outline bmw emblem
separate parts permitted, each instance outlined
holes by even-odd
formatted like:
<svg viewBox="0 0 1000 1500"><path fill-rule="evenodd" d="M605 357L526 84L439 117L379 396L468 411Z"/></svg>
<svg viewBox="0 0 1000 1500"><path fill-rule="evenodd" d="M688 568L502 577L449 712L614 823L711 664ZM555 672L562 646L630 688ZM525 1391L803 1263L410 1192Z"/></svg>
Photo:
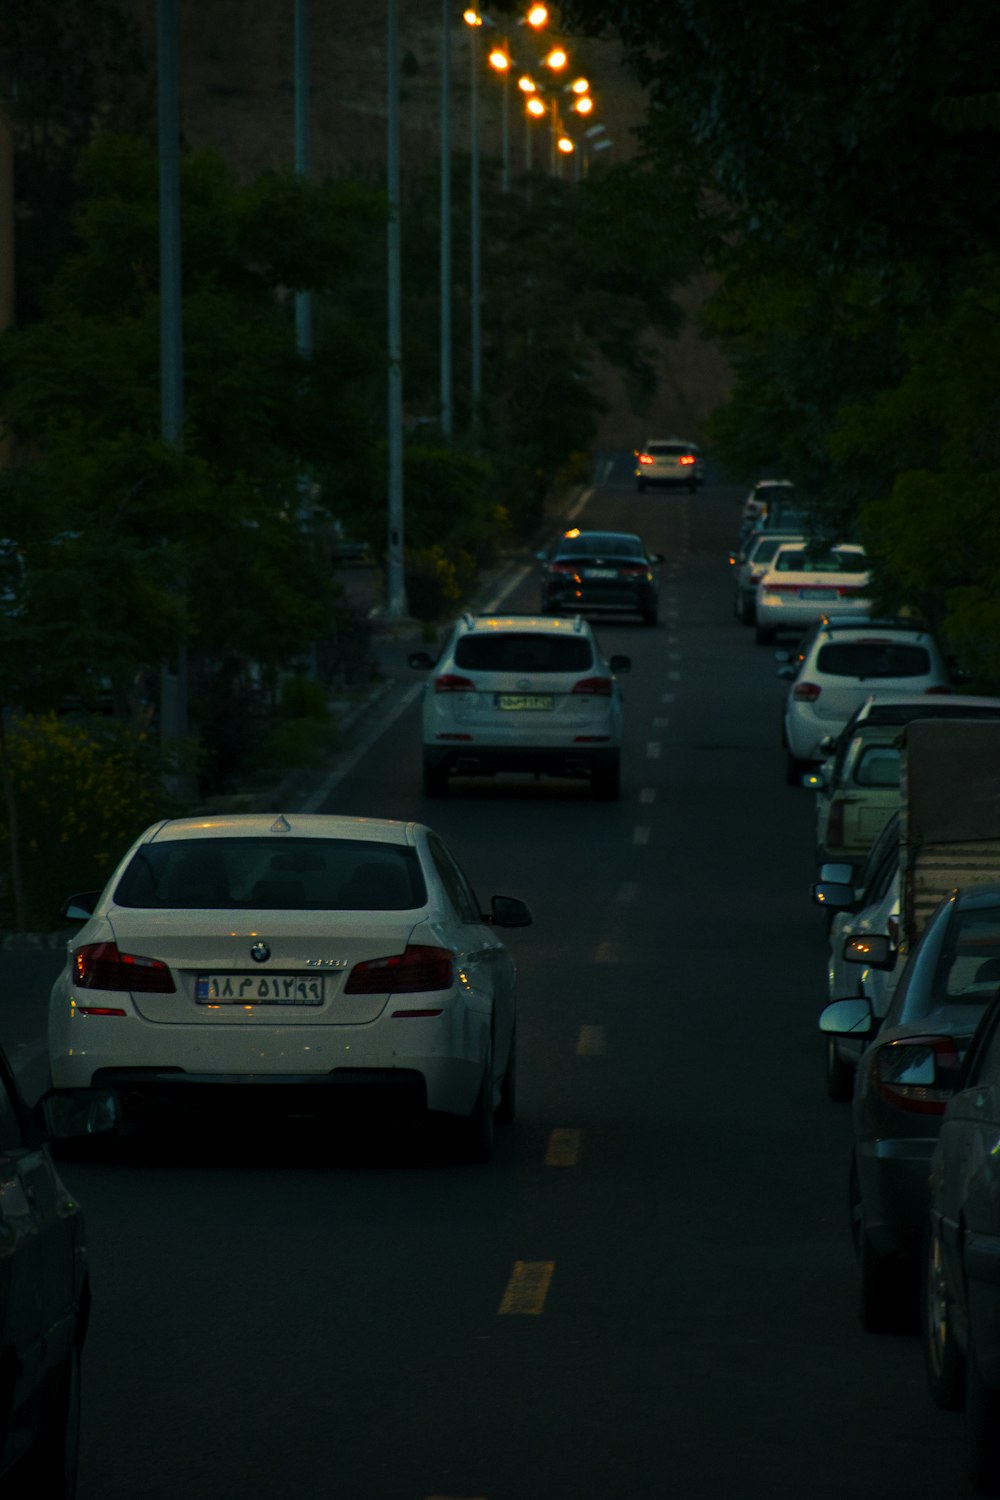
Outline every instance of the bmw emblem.
<svg viewBox="0 0 1000 1500"><path fill-rule="evenodd" d="M263 942L257 942L251 948L250 953L253 960L258 963L266 962L271 957L271 951L268 945Z"/></svg>

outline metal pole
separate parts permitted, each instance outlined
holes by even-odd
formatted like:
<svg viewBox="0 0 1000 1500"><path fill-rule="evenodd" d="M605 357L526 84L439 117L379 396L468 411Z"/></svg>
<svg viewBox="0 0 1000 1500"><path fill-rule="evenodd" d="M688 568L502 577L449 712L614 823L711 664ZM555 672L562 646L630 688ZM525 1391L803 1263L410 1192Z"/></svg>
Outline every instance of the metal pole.
<svg viewBox="0 0 1000 1500"><path fill-rule="evenodd" d="M470 87L470 201L471 215L470 238L471 254L470 277L471 317L471 392L473 423L477 423L481 394L482 374L481 337L480 201L479 162L478 80L479 56L478 27L470 27L471 82Z"/></svg>
<svg viewBox="0 0 1000 1500"><path fill-rule="evenodd" d="M294 11L294 138L295 172L306 179L310 173L310 119L309 0L295 0ZM306 360L312 355L312 299L310 291L298 291L295 296L296 347L300 356Z"/></svg>
<svg viewBox="0 0 1000 1500"><path fill-rule="evenodd" d="M440 422L443 435L451 437L453 421L452 356L451 173L451 135L450 112L451 84L451 45L450 0L442 0L441 39L440 182Z"/></svg>
<svg viewBox="0 0 1000 1500"><path fill-rule="evenodd" d="M399 186L399 79L398 0L388 0L387 77L387 188L389 217L388 234L388 472L387 583L386 616L391 619L402 619L407 613L404 566L403 489L403 416L402 393L400 195Z"/></svg>

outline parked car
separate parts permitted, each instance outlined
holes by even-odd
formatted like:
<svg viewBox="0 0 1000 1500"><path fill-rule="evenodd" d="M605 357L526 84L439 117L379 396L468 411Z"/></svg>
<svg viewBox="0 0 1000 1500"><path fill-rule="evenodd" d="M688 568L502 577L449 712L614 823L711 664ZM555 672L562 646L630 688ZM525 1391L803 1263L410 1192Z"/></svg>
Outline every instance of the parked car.
<svg viewBox="0 0 1000 1500"><path fill-rule="evenodd" d="M756 641L762 644L771 642L781 632L800 632L832 610L864 616L871 612L868 592L870 577L863 547L846 543L819 552L795 542L781 545L757 587L756 604Z"/></svg>
<svg viewBox="0 0 1000 1500"><path fill-rule="evenodd" d="M631 658L619 654L606 659L587 620L554 616L465 616L455 624L436 663L425 651L411 653L408 663L416 669L433 671L424 693L422 719L424 790L430 796L446 795L450 775L487 776L502 772L528 772L589 779L595 797L614 801L619 797L623 715L618 675L630 670Z"/></svg>
<svg viewBox="0 0 1000 1500"><path fill-rule="evenodd" d="M643 492L652 484L686 486L693 494L704 481L704 464L700 451L696 445L677 438L661 439L649 438L641 450L636 450L634 475L638 491Z"/></svg>
<svg viewBox="0 0 1000 1500"><path fill-rule="evenodd" d="M982 886L954 892L937 907L911 954L881 1026L867 997L836 1000L821 1013L820 1028L827 1035L870 1039L857 1068L853 1098L849 1220L860 1267L862 1321L869 1331L897 1331L916 1325L920 1254L929 1203L928 1175L946 1104L959 1079L959 1069L984 1010L998 993L1000 973L1000 886ZM891 962L888 940L869 937L864 945L866 963Z"/></svg>
<svg viewBox="0 0 1000 1500"><path fill-rule="evenodd" d="M838 734L821 743L820 748L826 751L827 759L823 764L828 766L856 732L870 728L893 728L897 731L913 720L931 718L993 719L1000 716L1000 697L974 696L953 692L947 687L932 686L917 694L907 689L900 693L891 682L884 690L880 681L857 707ZM962 681L962 674L948 664L947 668L952 684Z"/></svg>
<svg viewBox="0 0 1000 1500"><path fill-rule="evenodd" d="M858 730L838 748L825 774L814 773L817 808L817 859L820 864L835 861L858 866L899 803L900 767L899 726L869 725Z"/></svg>
<svg viewBox="0 0 1000 1500"><path fill-rule="evenodd" d="M756 594L757 586L781 544L795 541L804 543L804 537L783 530L770 532L761 530L752 532L742 548L730 553L729 560L734 569L734 612L742 624L754 624L756 617Z"/></svg>
<svg viewBox="0 0 1000 1500"><path fill-rule="evenodd" d="M46 1140L67 1140L112 1130L117 1120L114 1096L107 1091L89 1090L72 1099L51 1092L29 1110L5 1056L0 1051L0 1491L72 1500L76 1487L80 1409L80 1365L90 1309L86 1232L81 1208L58 1175Z"/></svg>
<svg viewBox="0 0 1000 1500"><path fill-rule="evenodd" d="M902 620L863 620L840 616L822 616L805 635L794 653L779 653L779 677L790 681L783 712L781 738L786 754L786 779L789 785L800 785L803 774L828 756L834 739L845 727L855 710L877 689L880 695L896 692L908 696L947 693L951 684L947 662L935 639L921 623Z"/></svg>
<svg viewBox="0 0 1000 1500"><path fill-rule="evenodd" d="M928 1385L935 1402L947 1409L966 1408L966 1439L972 1480L979 1493L1000 1495L1000 1177L1000 1001L994 998L973 1039L956 1091L947 1103L930 1163L929 1205L923 1257L923 1338ZM993 930L993 954L982 961L991 967L991 990L995 997L1000 980L1000 932ZM932 1084L930 1059L924 1060L925 1074Z"/></svg>
<svg viewBox="0 0 1000 1500"><path fill-rule="evenodd" d="M230 1118L241 1109L315 1115L320 1122L361 1109L374 1119L421 1123L430 1111L453 1117L471 1158L486 1161L492 1153L494 1122L513 1118L516 1071L515 963L496 929L529 924L525 903L496 895L485 915L466 877L438 835L423 824L347 816L251 814L166 820L149 827L125 854L103 892L75 897L65 915L83 922L50 995L49 1044L53 1082L61 1089L113 1088L131 1119L218 1110Z"/></svg>
<svg viewBox="0 0 1000 1500"><path fill-rule="evenodd" d="M659 566L664 560L663 555L649 550L640 536L632 533L584 531L574 528L565 533L549 551L536 554L542 563L540 610L544 613L558 613L566 611L638 613L646 625L657 624L659 601Z"/></svg>
<svg viewBox="0 0 1000 1500"><path fill-rule="evenodd" d="M796 491L792 482L784 479L760 479L752 486L743 503L741 519L756 522L774 506L794 506L796 502Z"/></svg>

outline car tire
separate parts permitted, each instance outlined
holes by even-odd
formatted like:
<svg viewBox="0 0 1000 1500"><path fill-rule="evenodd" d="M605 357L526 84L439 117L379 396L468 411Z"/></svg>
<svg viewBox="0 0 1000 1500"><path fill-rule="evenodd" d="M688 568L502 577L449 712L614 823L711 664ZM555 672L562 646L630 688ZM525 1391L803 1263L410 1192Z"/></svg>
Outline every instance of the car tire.
<svg viewBox="0 0 1000 1500"><path fill-rule="evenodd" d="M74 1342L66 1359L55 1400L39 1428L29 1453L17 1469L16 1494L45 1496L47 1500L73 1500L76 1494L80 1428L80 1350Z"/></svg>
<svg viewBox="0 0 1000 1500"><path fill-rule="evenodd" d="M688 485L689 493L693 495L697 494L698 487L697 483Z"/></svg>
<svg viewBox="0 0 1000 1500"><path fill-rule="evenodd" d="M836 1038L828 1037L826 1043L826 1095L832 1100L839 1103L850 1102L853 1097L855 1074L855 1064L846 1062L839 1053Z"/></svg>
<svg viewBox="0 0 1000 1500"><path fill-rule="evenodd" d="M639 493L644 493L646 489L646 482L637 479L636 484L636 488Z"/></svg>
<svg viewBox="0 0 1000 1500"><path fill-rule="evenodd" d="M856 1166L852 1158L850 1198L851 1224L859 1271L859 1317L864 1330L874 1334L892 1334L913 1333L916 1328L919 1303L913 1265L900 1257L879 1252L873 1245L867 1231Z"/></svg>
<svg viewBox="0 0 1000 1500"><path fill-rule="evenodd" d="M517 1032L515 1027L512 1032L508 1060L501 1086L499 1103L495 1112L496 1125L507 1126L513 1124L516 1117L517 1053Z"/></svg>
<svg viewBox="0 0 1000 1500"><path fill-rule="evenodd" d="M620 796L620 760L616 757L614 761L597 767L593 770L591 777L591 786L594 799L602 801L618 801Z"/></svg>
<svg viewBox="0 0 1000 1500"><path fill-rule="evenodd" d="M472 1114L461 1122L461 1134L462 1154L465 1161L475 1164L488 1164L492 1159L494 1147L496 1119L493 1103L493 1038L491 1033L487 1048L482 1078Z"/></svg>
<svg viewBox="0 0 1000 1500"><path fill-rule="evenodd" d="M763 626L758 623L755 629L755 640L757 644L764 645L770 644L774 641L776 634L776 630L772 627L767 627Z"/></svg>
<svg viewBox="0 0 1000 1500"><path fill-rule="evenodd" d="M446 797L448 789L448 779L446 769L425 755L423 766L423 788L426 796L434 798Z"/></svg>
<svg viewBox="0 0 1000 1500"><path fill-rule="evenodd" d="M988 1385L982 1377L971 1327L969 1333L966 1371L967 1389L967 1424L971 1478L976 1489L980 1494L995 1495L1000 1494L1000 1391Z"/></svg>
<svg viewBox="0 0 1000 1500"><path fill-rule="evenodd" d="M738 618L742 624L750 626L755 623L755 608L754 603L741 595L737 610Z"/></svg>
<svg viewBox="0 0 1000 1500"><path fill-rule="evenodd" d="M946 1410L959 1410L965 1405L965 1360L955 1341L952 1319L953 1305L948 1293L942 1265L940 1238L928 1224L923 1251L921 1298L923 1352L929 1391L936 1404Z"/></svg>

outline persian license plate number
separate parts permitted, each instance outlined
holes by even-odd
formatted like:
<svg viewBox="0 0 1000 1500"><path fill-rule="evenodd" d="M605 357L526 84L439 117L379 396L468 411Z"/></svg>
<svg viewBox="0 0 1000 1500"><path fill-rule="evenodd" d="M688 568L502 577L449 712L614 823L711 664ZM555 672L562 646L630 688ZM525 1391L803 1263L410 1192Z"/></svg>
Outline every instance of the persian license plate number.
<svg viewBox="0 0 1000 1500"><path fill-rule="evenodd" d="M613 568L590 567L582 569L584 578L593 579L613 579L617 577L617 570Z"/></svg>
<svg viewBox="0 0 1000 1500"><path fill-rule="evenodd" d="M836 600L839 596L837 590L833 589L825 589L820 588L802 590L800 594L801 599L819 602L824 602Z"/></svg>
<svg viewBox="0 0 1000 1500"><path fill-rule="evenodd" d="M551 710L553 706L553 696L546 694L528 694L500 693L496 696L496 707L502 710L522 711L527 710Z"/></svg>
<svg viewBox="0 0 1000 1500"><path fill-rule="evenodd" d="M321 1006L324 1001L325 980L323 976L294 974L199 974L196 985L196 1001L203 1005L254 1005Z"/></svg>

